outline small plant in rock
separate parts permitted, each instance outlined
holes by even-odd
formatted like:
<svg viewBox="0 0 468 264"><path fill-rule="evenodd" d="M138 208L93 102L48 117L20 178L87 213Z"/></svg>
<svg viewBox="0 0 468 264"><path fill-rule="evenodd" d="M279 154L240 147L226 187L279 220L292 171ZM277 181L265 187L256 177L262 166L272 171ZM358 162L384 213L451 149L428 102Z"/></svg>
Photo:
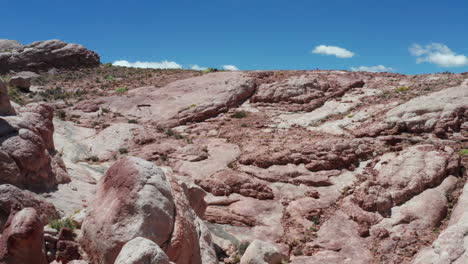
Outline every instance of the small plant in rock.
<svg viewBox="0 0 468 264"><path fill-rule="evenodd" d="M25 103L24 99L22 97L20 92L18 88L10 86L8 88L8 93L10 100L20 105L24 105Z"/></svg>
<svg viewBox="0 0 468 264"><path fill-rule="evenodd" d="M184 137L182 135L175 131L171 129L169 129L166 131L166 135L170 137L174 137L176 139L183 139Z"/></svg>
<svg viewBox="0 0 468 264"><path fill-rule="evenodd" d="M248 116L247 112L243 111L236 111L230 116L233 118L238 118L238 119L247 117Z"/></svg>
<svg viewBox="0 0 468 264"><path fill-rule="evenodd" d="M109 75L104 78L108 81L114 81L115 79L116 78L112 75Z"/></svg>
<svg viewBox="0 0 468 264"><path fill-rule="evenodd" d="M166 135L170 137L175 135L175 131L173 131L173 130L169 128L166 132Z"/></svg>
<svg viewBox="0 0 468 264"><path fill-rule="evenodd" d="M312 217L312 222L316 225L320 225L320 216L318 215L316 215Z"/></svg>
<svg viewBox="0 0 468 264"><path fill-rule="evenodd" d="M244 123L243 124L242 122L241 127L248 127L248 124Z"/></svg>
<svg viewBox="0 0 468 264"><path fill-rule="evenodd" d="M128 90L128 88L126 87L120 87L115 89L116 92L121 94L127 92Z"/></svg>
<svg viewBox="0 0 468 264"><path fill-rule="evenodd" d="M65 120L65 119L67 115L65 111L61 109L57 111L57 117L58 115L59 119L64 120Z"/></svg>
<svg viewBox="0 0 468 264"><path fill-rule="evenodd" d="M346 116L347 118L351 118L355 115L351 114Z"/></svg>
<svg viewBox="0 0 468 264"><path fill-rule="evenodd" d="M161 153L160 158L162 161L167 161L168 160L168 156L166 154L162 154Z"/></svg>
<svg viewBox="0 0 468 264"><path fill-rule="evenodd" d="M87 161L98 162L99 160L100 159L96 156L92 156L88 158L87 157Z"/></svg>
<svg viewBox="0 0 468 264"><path fill-rule="evenodd" d="M103 65L108 68L109 68L113 66L112 63L109 62Z"/></svg>
<svg viewBox="0 0 468 264"><path fill-rule="evenodd" d="M64 219L60 219L50 220L48 224L50 227L59 231L64 227L69 228L73 230L77 228L76 224L75 224L71 218L68 217Z"/></svg>
<svg viewBox="0 0 468 264"><path fill-rule="evenodd" d="M101 108L101 111L104 113L108 113L111 111L107 108Z"/></svg>
<svg viewBox="0 0 468 264"><path fill-rule="evenodd" d="M133 124L138 124L138 121L134 119L130 119L129 121L128 119L128 123Z"/></svg>
<svg viewBox="0 0 468 264"><path fill-rule="evenodd" d="M401 86L397 88L396 87L396 92L400 93L407 92L409 89L409 87L405 86Z"/></svg>
<svg viewBox="0 0 468 264"><path fill-rule="evenodd" d="M462 155L462 157L468 155L468 149L462 149L462 151L461 149L459 153L461 157Z"/></svg>
<svg viewBox="0 0 468 264"><path fill-rule="evenodd" d="M245 252L250 244L249 242L241 242L238 246L238 251L241 257L242 257Z"/></svg>
<svg viewBox="0 0 468 264"><path fill-rule="evenodd" d="M128 153L128 149L126 148L119 148L119 153L122 154L127 154Z"/></svg>

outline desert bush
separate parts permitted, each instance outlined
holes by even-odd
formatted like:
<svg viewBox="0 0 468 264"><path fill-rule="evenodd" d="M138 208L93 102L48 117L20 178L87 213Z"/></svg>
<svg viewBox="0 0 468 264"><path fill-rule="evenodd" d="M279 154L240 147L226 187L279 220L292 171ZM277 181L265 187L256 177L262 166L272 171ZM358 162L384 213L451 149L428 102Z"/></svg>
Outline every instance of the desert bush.
<svg viewBox="0 0 468 264"><path fill-rule="evenodd" d="M244 118L248 116L247 112L243 111L236 111L230 116L233 118Z"/></svg>
<svg viewBox="0 0 468 264"><path fill-rule="evenodd" d="M114 90L118 93L124 93L128 91L128 88L126 87L120 87L118 88L117 88Z"/></svg>
<svg viewBox="0 0 468 264"><path fill-rule="evenodd" d="M122 154L127 154L128 153L128 149L126 148L119 148L119 153Z"/></svg>
<svg viewBox="0 0 468 264"><path fill-rule="evenodd" d="M68 217L64 219L60 219L50 220L48 224L50 227L60 231L63 227L69 228L73 230L77 228L76 224Z"/></svg>
<svg viewBox="0 0 468 264"><path fill-rule="evenodd" d="M462 155L462 157L468 155L468 149L462 149L462 151L461 149L459 153L461 157Z"/></svg>
<svg viewBox="0 0 468 264"><path fill-rule="evenodd" d="M401 86L397 88L396 91L397 92L399 93L406 92L409 90L409 87L403 86Z"/></svg>

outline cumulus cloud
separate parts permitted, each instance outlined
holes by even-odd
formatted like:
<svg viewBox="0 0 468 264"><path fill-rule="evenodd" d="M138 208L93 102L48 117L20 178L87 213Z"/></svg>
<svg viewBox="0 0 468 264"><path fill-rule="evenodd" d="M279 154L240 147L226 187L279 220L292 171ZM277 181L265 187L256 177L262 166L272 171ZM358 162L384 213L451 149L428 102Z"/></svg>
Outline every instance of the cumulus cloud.
<svg viewBox="0 0 468 264"><path fill-rule="evenodd" d="M353 71L359 71L376 72L391 72L395 70L395 69L391 67L387 67L383 65L377 65L375 66L369 66L351 67L352 72Z"/></svg>
<svg viewBox="0 0 468 264"><path fill-rule="evenodd" d="M225 70L232 71L239 71L239 68L234 65L223 65L223 69Z"/></svg>
<svg viewBox="0 0 468 264"><path fill-rule="evenodd" d="M202 67L198 65L190 65L191 69L194 70L199 71L203 71L207 69L206 67Z"/></svg>
<svg viewBox="0 0 468 264"><path fill-rule="evenodd" d="M147 62L141 61L131 62L124 60L119 60L112 63L112 65L116 66L120 66L138 68L143 68L164 69L179 69L183 67L177 63L173 61L169 61L165 60L160 62Z"/></svg>
<svg viewBox="0 0 468 264"><path fill-rule="evenodd" d="M316 54L329 55L335 56L339 58L351 58L355 56L355 53L352 52L343 48L336 46L318 45L320 46L315 47L315 48L312 52Z"/></svg>
<svg viewBox="0 0 468 264"><path fill-rule="evenodd" d="M464 55L455 53L444 44L438 43L433 43L428 45L422 46L418 44L413 44L409 49L410 55L417 57L416 60L417 63L421 63L426 62L435 64L441 67L458 67L468 65L468 58Z"/></svg>

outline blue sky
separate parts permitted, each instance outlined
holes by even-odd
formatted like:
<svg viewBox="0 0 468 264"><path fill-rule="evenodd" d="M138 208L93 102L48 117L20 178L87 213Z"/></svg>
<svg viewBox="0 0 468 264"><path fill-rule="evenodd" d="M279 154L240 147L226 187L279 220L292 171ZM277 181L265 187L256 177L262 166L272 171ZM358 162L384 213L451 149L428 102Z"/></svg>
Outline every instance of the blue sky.
<svg viewBox="0 0 468 264"><path fill-rule="evenodd" d="M113 62L117 60L159 62L166 60L186 68L196 64L202 67L221 67L225 65L233 65L242 70L271 69L347 69L383 65L385 70L391 68L396 72L414 74L445 71L460 72L468 71L468 1L464 0L445 1L421 0L331 0L323 1L289 0L200 0L196 1L166 0L141 1L97 0L65 1L61 0L35 1L2 0L2 27L0 38L15 39L23 43L54 38L83 45L99 53L103 62ZM355 54L347 58L338 58L335 46ZM319 45L327 46L319 49L323 54L311 52ZM415 44L419 44L413 51L411 56L409 49Z"/></svg>

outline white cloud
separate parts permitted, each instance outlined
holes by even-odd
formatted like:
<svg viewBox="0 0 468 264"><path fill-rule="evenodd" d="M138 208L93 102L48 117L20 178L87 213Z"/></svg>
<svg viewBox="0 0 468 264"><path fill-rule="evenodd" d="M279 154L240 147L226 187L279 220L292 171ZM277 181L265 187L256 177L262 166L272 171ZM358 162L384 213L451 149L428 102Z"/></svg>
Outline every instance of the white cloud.
<svg viewBox="0 0 468 264"><path fill-rule="evenodd" d="M468 65L468 57L461 54L457 54L448 48L445 44L437 43L434 43L424 46L417 44L412 45L409 49L410 55L417 57L415 62L419 63L426 62L435 64L441 67L458 67Z"/></svg>
<svg viewBox="0 0 468 264"><path fill-rule="evenodd" d="M164 69L179 69L183 67L177 63L173 61L169 61L165 60L160 62L143 62L141 61L131 62L124 60L119 60L112 63L112 65L116 66L120 66L138 68L143 68Z"/></svg>
<svg viewBox="0 0 468 264"><path fill-rule="evenodd" d="M203 71L207 69L207 67L202 67L198 65L189 65L193 71L194 70L199 71Z"/></svg>
<svg viewBox="0 0 468 264"><path fill-rule="evenodd" d="M335 46L320 45L316 47L315 48L312 52L316 54L328 55L332 55L337 57L340 58L351 58L355 56L355 53L352 52L343 48Z"/></svg>
<svg viewBox="0 0 468 264"><path fill-rule="evenodd" d="M352 72L353 71L359 71L376 72L390 72L395 71L395 69L391 67L387 67L383 65L377 65L375 66L369 66L351 67Z"/></svg>
<svg viewBox="0 0 468 264"><path fill-rule="evenodd" d="M225 70L232 71L239 71L239 68L234 65L223 65L223 69Z"/></svg>

